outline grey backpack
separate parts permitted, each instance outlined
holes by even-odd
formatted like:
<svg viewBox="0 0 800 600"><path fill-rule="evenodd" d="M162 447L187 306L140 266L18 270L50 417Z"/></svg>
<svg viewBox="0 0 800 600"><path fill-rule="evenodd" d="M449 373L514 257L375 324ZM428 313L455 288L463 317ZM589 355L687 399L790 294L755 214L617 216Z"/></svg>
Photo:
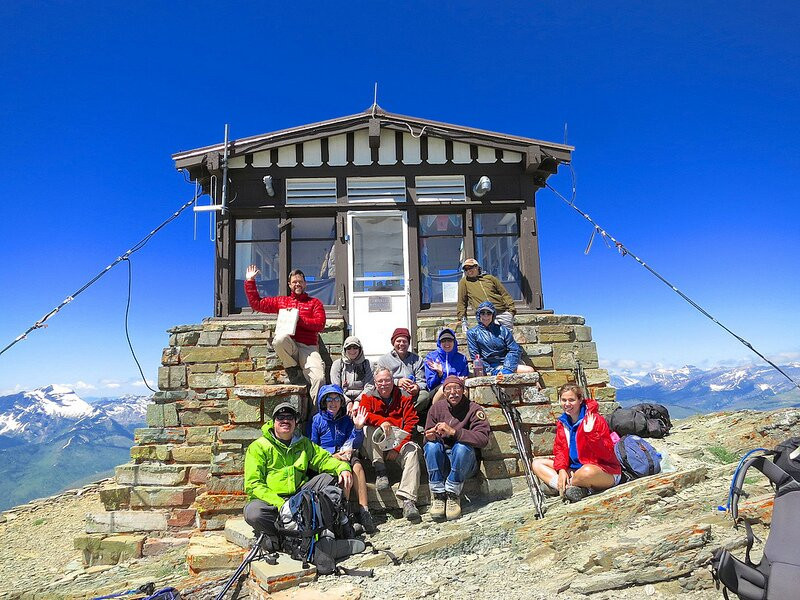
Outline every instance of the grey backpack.
<svg viewBox="0 0 800 600"><path fill-rule="evenodd" d="M743 522L747 532L747 544L744 562L736 558L727 549L719 548L713 556L712 565L715 582L723 584L723 595L728 600L728 589L742 600L796 600L800 595L800 484L765 456L757 456L746 461L736 473L732 482L730 510L735 524ZM754 537L751 526L747 520L738 518L738 502L743 492L742 488L747 471L752 466L762 472L776 487L770 530L763 552L762 558L757 565L749 559Z"/></svg>

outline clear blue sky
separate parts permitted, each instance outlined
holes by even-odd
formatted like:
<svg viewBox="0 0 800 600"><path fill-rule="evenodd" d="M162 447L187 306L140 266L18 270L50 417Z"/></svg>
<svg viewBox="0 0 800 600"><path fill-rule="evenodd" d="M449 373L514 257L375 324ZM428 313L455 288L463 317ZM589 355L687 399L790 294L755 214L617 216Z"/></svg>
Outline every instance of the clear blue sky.
<svg viewBox="0 0 800 600"><path fill-rule="evenodd" d="M171 153L221 141L225 122L236 138L358 112L371 105L373 82L379 81L379 103L388 111L561 142L567 121L578 180L577 203L630 248L757 347L779 360L799 355L800 335L797 312L800 283L799 190L800 3L786 2L576 3L419 3L353 2L339 5L294 3L10 2L0 5L0 135L4 143L4 232L0 239L0 346L4 346L173 212L194 190L172 166ZM537 197L545 304L557 312L583 314L593 329L601 358L607 365L709 365L750 358L748 352L631 260L606 249L598 239L585 257L590 227L546 190ZM127 273L121 265L0 359L0 391L58 383L72 384L85 396L142 390L123 333ZM193 216L187 212L133 258L132 338L147 375L154 380L168 326L201 321L212 309L212 253L206 216L198 220L198 239L193 241ZM564 170L550 182L568 194L570 177Z"/></svg>

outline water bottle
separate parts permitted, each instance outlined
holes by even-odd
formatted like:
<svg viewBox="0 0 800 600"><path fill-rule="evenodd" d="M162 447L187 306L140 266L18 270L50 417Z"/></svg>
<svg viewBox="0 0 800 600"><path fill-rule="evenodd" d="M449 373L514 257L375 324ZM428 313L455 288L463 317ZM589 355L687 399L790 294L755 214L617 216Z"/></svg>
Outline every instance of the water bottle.
<svg viewBox="0 0 800 600"><path fill-rule="evenodd" d="M465 337L466 336L468 328L468 322L466 318L466 317L462 319L461 326L462 333Z"/></svg>
<svg viewBox="0 0 800 600"><path fill-rule="evenodd" d="M474 358L473 367L474 374L477 378L485 375L484 363L483 362L477 353Z"/></svg>

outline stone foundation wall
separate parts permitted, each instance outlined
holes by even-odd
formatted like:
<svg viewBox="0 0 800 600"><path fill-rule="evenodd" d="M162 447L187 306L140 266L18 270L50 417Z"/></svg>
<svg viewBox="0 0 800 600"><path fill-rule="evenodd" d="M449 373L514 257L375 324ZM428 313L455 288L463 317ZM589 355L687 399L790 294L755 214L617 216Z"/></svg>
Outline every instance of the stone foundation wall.
<svg viewBox="0 0 800 600"><path fill-rule="evenodd" d="M87 515L87 532L100 553L103 540L120 533L145 532L151 548L169 547L168 540L177 544L194 530L221 530L229 518L240 515L246 501L243 491L243 457L248 444L261 435L260 428L278 402L304 402L306 388L291 384L270 343L275 322L262 318L249 321L206 320L203 324L178 326L170 330L169 346L164 349L158 376L159 389L147 411L147 428L136 429L130 462L116 468L115 482L100 491L106 512ZM523 419L526 436L535 455L551 453L555 419L561 411L556 398L556 387L573 379L574 356L583 364L593 393L606 414L615 407L615 390L608 386L608 372L599 368L595 346L582 317L553 315L519 315L514 332L525 353L525 361L536 367L545 388L541 394L534 386L538 375L510 376L505 383ZM481 475L469 486L476 494L492 497L509 495L523 473L507 424L489 385L494 378L476 378L469 383L471 397L484 406L493 430L490 446L484 450ZM329 322L321 336L323 359L340 356L345 335L344 322L336 320ZM434 348L437 332L450 321L442 318L423 318L418 321L418 352L423 355ZM379 506L393 508L391 501L370 492ZM420 501L425 504L427 487L423 476ZM466 341L458 329L459 347L466 352Z"/></svg>

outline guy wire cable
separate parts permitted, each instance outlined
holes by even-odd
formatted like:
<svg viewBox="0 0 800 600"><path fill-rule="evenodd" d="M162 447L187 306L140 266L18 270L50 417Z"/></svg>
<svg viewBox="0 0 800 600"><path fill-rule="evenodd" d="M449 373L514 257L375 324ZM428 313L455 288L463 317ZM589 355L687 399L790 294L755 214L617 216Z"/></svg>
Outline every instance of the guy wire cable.
<svg viewBox="0 0 800 600"><path fill-rule="evenodd" d="M614 243L616 248L622 256L628 255L635 260L698 311L723 329L780 373L800 390L800 384L776 364L759 351L749 342L728 328L702 307L675 286L602 228L587 214L574 204L575 186L573 179L573 201L569 200L545 181L543 185L577 212L594 227L592 237L597 232L604 240L608 238ZM591 245L591 241L587 251Z"/></svg>
<svg viewBox="0 0 800 600"><path fill-rule="evenodd" d="M155 234L168 224L177 218L183 211L194 203L197 199L199 195L195 195L192 199L183 204L179 209L122 255L115 260L96 275L74 293L66 298L57 306L52 310L46 314L1 350L0 351L0 356L17 343L25 339L33 331L40 328L47 327L46 322L80 294L96 282L111 269L124 260L126 260L134 253L144 247Z"/></svg>

